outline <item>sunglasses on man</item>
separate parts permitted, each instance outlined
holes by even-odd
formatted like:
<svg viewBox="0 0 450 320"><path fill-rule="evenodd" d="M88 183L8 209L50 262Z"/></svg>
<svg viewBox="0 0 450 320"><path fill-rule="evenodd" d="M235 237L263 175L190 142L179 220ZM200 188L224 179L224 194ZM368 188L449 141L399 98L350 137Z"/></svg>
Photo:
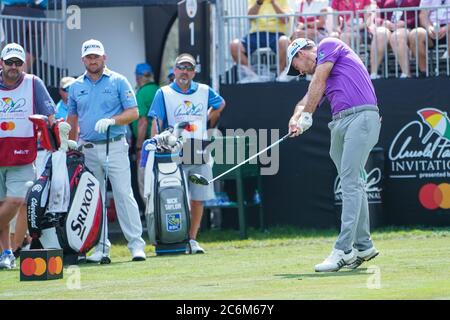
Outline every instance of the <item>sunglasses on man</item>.
<svg viewBox="0 0 450 320"><path fill-rule="evenodd" d="M5 59L4 64L8 66L12 66L14 64L18 67L20 67L25 63L21 60L16 60L8 59L10 60L6 60Z"/></svg>
<svg viewBox="0 0 450 320"><path fill-rule="evenodd" d="M194 71L195 69L195 67L191 65L178 65L175 67L179 70L184 71L184 70L189 71Z"/></svg>

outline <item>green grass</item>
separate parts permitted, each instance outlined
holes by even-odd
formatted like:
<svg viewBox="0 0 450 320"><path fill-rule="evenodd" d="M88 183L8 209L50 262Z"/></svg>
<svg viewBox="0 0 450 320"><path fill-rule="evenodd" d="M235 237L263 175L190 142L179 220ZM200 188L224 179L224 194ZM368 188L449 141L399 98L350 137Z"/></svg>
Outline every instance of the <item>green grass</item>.
<svg viewBox="0 0 450 320"><path fill-rule="evenodd" d="M334 273L314 273L314 265L320 262L329 254L337 234L334 230L320 231L289 228L275 228L267 232L250 231L248 240L239 240L237 231L209 231L201 234L199 240L207 251L206 255L184 255L156 257L153 248L148 246L148 259L144 262L129 262L130 257L125 244L114 245L112 249L112 265L82 265L79 269L81 289L68 289L74 282L77 275L64 268L64 279L60 280L37 282L19 282L19 270L0 271L0 299L203 299L450 299L450 228L440 229L384 229L373 233L374 243L381 253L377 258L364 264L357 270L344 270ZM368 289L368 283L373 285L378 277L381 288Z"/></svg>

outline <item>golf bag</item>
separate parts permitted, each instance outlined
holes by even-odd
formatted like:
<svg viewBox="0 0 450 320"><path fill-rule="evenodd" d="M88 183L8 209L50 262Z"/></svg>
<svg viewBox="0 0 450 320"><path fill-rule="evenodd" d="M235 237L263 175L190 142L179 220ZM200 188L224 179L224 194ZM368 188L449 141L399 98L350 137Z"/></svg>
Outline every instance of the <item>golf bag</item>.
<svg viewBox="0 0 450 320"><path fill-rule="evenodd" d="M30 188L27 198L27 215L29 232L32 239L31 249L46 248L62 248L65 255L73 255L84 254L99 242L103 220L102 216L103 204L101 197L100 186L99 182L84 164L84 154L77 150L67 150L67 136L71 126L66 123L58 123L51 128L45 119L30 119L37 125L37 130L41 132L41 145L50 152L47 157L45 167L40 176ZM62 148L65 142L66 148ZM63 135L61 129L65 130Z"/></svg>
<svg viewBox="0 0 450 320"><path fill-rule="evenodd" d="M145 213L149 238L151 243L155 246L155 251L157 255L181 253L185 253L189 239L190 219L190 211L187 190L187 186L182 168L176 159L179 155L183 143L181 137L174 137L172 127L153 138L145 141L143 147L144 152L141 161L141 166L145 167L144 190L144 194L146 198L146 211Z"/></svg>

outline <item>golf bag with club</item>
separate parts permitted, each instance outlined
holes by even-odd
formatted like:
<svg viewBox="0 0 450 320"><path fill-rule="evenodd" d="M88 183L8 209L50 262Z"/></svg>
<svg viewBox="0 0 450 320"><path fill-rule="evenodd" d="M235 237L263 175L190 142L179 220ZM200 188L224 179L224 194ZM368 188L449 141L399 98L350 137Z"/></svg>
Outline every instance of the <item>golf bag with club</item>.
<svg viewBox="0 0 450 320"><path fill-rule="evenodd" d="M149 238L151 243L155 246L155 251L157 255L182 253L186 253L186 248L189 240L190 218L190 210L187 191L187 186L182 168L179 159L183 144L183 139L180 134L180 130L183 130L183 124L170 128L157 135L145 141L143 145L143 151L140 166L145 167L144 190L144 195L146 199L146 209L145 213Z"/></svg>
<svg viewBox="0 0 450 320"><path fill-rule="evenodd" d="M77 150L76 141L67 140L71 125L62 121L56 122L53 126L49 125L47 117L38 115L34 115L29 118L35 125L36 130L40 132L41 136L40 140L43 148L49 151L45 160L45 166L39 177L30 188L27 198L27 213L29 233L32 238L31 249L48 248L63 248L64 258L81 256L86 253L99 242L103 220L102 212L103 208L99 182L84 164L84 154ZM77 263L72 258L69 263Z"/></svg>

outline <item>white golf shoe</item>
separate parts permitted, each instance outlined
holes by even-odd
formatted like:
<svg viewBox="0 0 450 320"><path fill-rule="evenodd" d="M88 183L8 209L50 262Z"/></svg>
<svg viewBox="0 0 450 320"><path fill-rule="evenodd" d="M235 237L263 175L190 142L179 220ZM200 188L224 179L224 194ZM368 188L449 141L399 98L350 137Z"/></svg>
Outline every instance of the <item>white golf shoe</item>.
<svg viewBox="0 0 450 320"><path fill-rule="evenodd" d="M195 240L191 239L187 245L186 253L189 254L201 254L205 253L205 250L201 247L200 247L199 243Z"/></svg>
<svg viewBox="0 0 450 320"><path fill-rule="evenodd" d="M143 249L130 249L132 256L132 261L145 261L146 259L146 255Z"/></svg>
<svg viewBox="0 0 450 320"><path fill-rule="evenodd" d="M94 252L89 256L86 257L86 262L89 263L99 263L101 262L103 257L105 257L105 260L109 260L109 262L106 263L108 263L110 262L110 257L109 248L107 247L105 247L105 251L104 249L105 254L103 254L103 250L102 246L99 245L94 248Z"/></svg>
<svg viewBox="0 0 450 320"><path fill-rule="evenodd" d="M356 261L356 257L353 249L349 254L345 254L343 250L333 249L330 255L321 263L315 266L315 272L334 272L339 270L346 265L351 264Z"/></svg>
<svg viewBox="0 0 450 320"><path fill-rule="evenodd" d="M366 250L361 251L355 250L356 252L356 261L346 266L347 268L354 269L358 268L363 262L371 260L380 254L379 253L379 252L374 246Z"/></svg>

